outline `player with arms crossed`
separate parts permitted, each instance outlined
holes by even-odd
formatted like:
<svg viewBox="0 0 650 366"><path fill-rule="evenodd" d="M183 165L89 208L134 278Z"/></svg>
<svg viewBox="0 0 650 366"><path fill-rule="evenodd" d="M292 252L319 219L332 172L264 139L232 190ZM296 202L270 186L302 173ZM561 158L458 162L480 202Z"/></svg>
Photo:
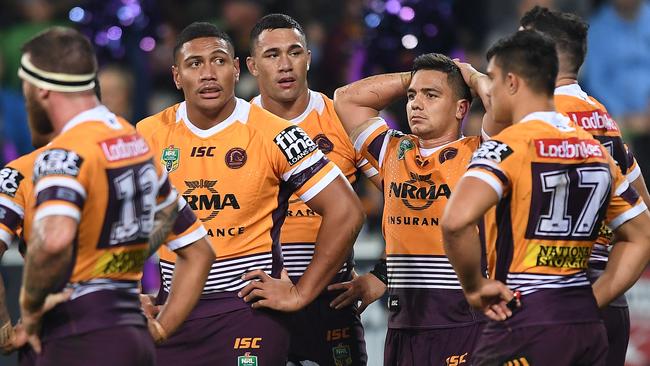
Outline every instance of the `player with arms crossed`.
<svg viewBox="0 0 650 366"><path fill-rule="evenodd" d="M351 184L355 183L357 171L363 171L377 186L381 184L376 170L355 150L334 110L333 102L326 95L308 89L307 76L311 55L308 49L304 31L298 22L285 14L271 14L262 18L251 31L251 57L246 61L251 74L256 77L260 93L252 102L302 128L326 156L340 168ZM340 309L332 309L329 305L334 297L326 291L303 310L293 315L288 322L291 338L289 359L294 362L309 360L322 365L334 365L338 362L351 362L355 365L365 365L367 361L363 328L355 305ZM281 231L281 241L285 267L294 283L298 282L313 255L315 243L322 218L313 211L297 196L293 195L289 202L288 215ZM337 283L348 281L354 276L354 262L351 254L332 282Z"/></svg>
<svg viewBox="0 0 650 366"><path fill-rule="evenodd" d="M583 91L577 81L577 75L586 55L587 35L588 25L576 15L555 11L536 6L521 17L520 24L523 29L533 29L541 32L555 41L559 64L559 70L555 85L554 102L557 111L570 117L572 121L593 135L606 148L630 183L642 197L646 205L650 205L650 197L638 164L622 140L621 132L616 122L612 119L607 110L600 102ZM623 294L600 312L607 330L609 346L607 365L623 365L629 340L630 324L628 305ZM588 276L591 282L596 281L605 268L609 254L608 247L611 243L612 231L602 224L601 232L595 244L589 261Z"/></svg>
<svg viewBox="0 0 650 366"><path fill-rule="evenodd" d="M620 295L638 279L650 256L648 228L650 220L645 204L623 176L603 146L588 133L572 123L569 118L555 111L552 100L558 68L558 60L553 41L534 31L524 30L501 40L488 51L491 105L496 123L515 123L481 145L446 208L442 223L446 252L460 280L467 299L474 308L481 310L493 320L486 327L474 352L474 365L528 364L579 365L605 365L607 338L597 310ZM612 252L608 268L592 289L586 275L588 258L603 219L614 229L619 239ZM474 227L494 205L496 210L485 217L486 242L495 245L495 260L490 267L490 280L482 277L480 241Z"/></svg>
<svg viewBox="0 0 650 366"><path fill-rule="evenodd" d="M166 176L153 162L150 150L146 143L126 121L119 119L98 102L93 90L97 64L91 44L82 34L70 29L53 27L24 44L19 75L23 80L23 87L31 126L48 126L57 135L52 142L40 151L33 165L33 189L24 207L35 207L27 212L34 215L24 219L24 230L28 243L20 300L22 322L29 337L29 341L39 355L36 363L44 365L75 364L95 364L154 365L153 344L139 306L138 283L145 258L158 247L173 225L177 210L177 196ZM43 314L46 296L65 287L71 288L71 299Z"/></svg>
<svg viewBox="0 0 650 366"><path fill-rule="evenodd" d="M471 363L471 353L483 323L483 316L472 311L464 299L461 287L444 253L441 232L438 225L445 206L473 153L480 143L480 137L465 137L461 135L461 123L468 111L472 97L458 66L448 57L438 54L425 54L415 59L412 72L373 76L336 90L334 106L355 146L378 170L383 182L384 199L383 232L386 243L386 261L376 266L372 273L361 276L348 283L330 286L330 288L347 290L333 302L333 306L340 307L361 299L363 308L381 296L388 285L390 314L385 347L384 365L454 364ZM405 93L408 100L406 110L413 136L389 129L379 112Z"/></svg>
<svg viewBox="0 0 650 366"><path fill-rule="evenodd" d="M183 189L182 194L207 228L217 256L204 287L202 298L179 331L157 349L158 363L162 365L189 365L249 363L279 365L287 362L289 335L280 313L258 309L267 307L284 311L297 311L315 299L343 265L363 221L360 203L337 167L326 158L302 129L254 105L235 97L234 88L239 75L239 60L235 57L232 42L227 35L209 23L193 23L184 29L177 39L172 70L175 84L184 94L184 101L138 123L137 128L151 144L168 171L172 182ZM294 285L282 270L282 257L279 238L280 229L285 217L289 198L294 192L323 218L313 259L298 283ZM175 266L173 255L163 248L160 253L163 284L161 299L167 295L167 284Z"/></svg>

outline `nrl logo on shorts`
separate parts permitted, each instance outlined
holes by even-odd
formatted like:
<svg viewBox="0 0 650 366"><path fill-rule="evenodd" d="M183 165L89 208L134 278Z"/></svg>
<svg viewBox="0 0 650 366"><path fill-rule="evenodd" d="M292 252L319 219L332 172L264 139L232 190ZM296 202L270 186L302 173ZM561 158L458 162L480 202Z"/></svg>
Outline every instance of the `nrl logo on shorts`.
<svg viewBox="0 0 650 366"><path fill-rule="evenodd" d="M410 150L414 149L414 145L412 141L409 139L402 139L399 144L397 154L397 159L402 161L405 157L405 153Z"/></svg>
<svg viewBox="0 0 650 366"><path fill-rule="evenodd" d="M175 170L179 167L180 153L180 149L173 146L175 145L171 145L164 149L161 156L161 161L168 173L169 173Z"/></svg>
<svg viewBox="0 0 650 366"><path fill-rule="evenodd" d="M332 348L334 362L336 366L349 366L353 364L352 359L350 348L348 345L340 344L337 346Z"/></svg>
<svg viewBox="0 0 650 366"><path fill-rule="evenodd" d="M238 356L238 361L237 365L240 366L256 366L258 365L257 356L251 355L250 356L250 352L246 352L243 356Z"/></svg>

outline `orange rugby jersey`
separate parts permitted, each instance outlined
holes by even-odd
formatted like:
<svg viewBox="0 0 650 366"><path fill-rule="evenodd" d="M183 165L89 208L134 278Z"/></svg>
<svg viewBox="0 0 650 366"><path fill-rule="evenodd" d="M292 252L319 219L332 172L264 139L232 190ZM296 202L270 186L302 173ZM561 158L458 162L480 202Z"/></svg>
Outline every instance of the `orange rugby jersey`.
<svg viewBox="0 0 650 366"><path fill-rule="evenodd" d="M480 143L480 137L465 137L434 149L425 149L418 147L418 137L389 129L382 118L373 118L367 122L365 130L359 134L354 145L378 171L383 180L384 206L382 227L386 245L390 318L389 328L427 328L456 326L470 324L478 319L465 301L462 289L455 273L444 252L441 230L439 224L446 204L456 184L465 171L473 152Z"/></svg>
<svg viewBox="0 0 650 366"><path fill-rule="evenodd" d="M33 188L32 176L34 163L38 155L43 148L22 156L7 164L0 172L0 241L8 245L21 236L19 251L24 255L26 249L23 245L29 240L28 235L31 229L33 214L33 201L31 197ZM205 236L207 232L183 198L178 196L179 212L167 242L167 246L174 251L181 248Z"/></svg>
<svg viewBox="0 0 650 366"><path fill-rule="evenodd" d="M507 128L482 145L475 153L465 175L481 179L494 189L500 200L495 209L484 218L488 247L490 276L505 283L513 290L519 290L523 296L524 309L531 308L537 309L518 319L531 323L573 322L582 320L597 321L598 315L590 285L586 275L587 262L602 219L613 229L647 209L638 195L629 184L603 146L587 132L575 126L567 117L555 112L537 112L527 116L519 123ZM570 296L573 301L563 301Z"/></svg>
<svg viewBox="0 0 650 366"><path fill-rule="evenodd" d="M35 150L12 161L5 166L0 172L0 239L4 244L9 245L23 233L27 233L23 228L23 223L25 216L30 214L31 208L28 210L27 203L31 198L33 187L32 174L34 161L41 150ZM21 241L19 249L21 254L25 254L24 241Z"/></svg>
<svg viewBox="0 0 650 366"><path fill-rule="evenodd" d="M67 216L79 221L68 283L74 289L71 300L58 306L45 316L44 331L47 337L60 337L118 324L144 325L144 319L139 309L138 284L147 252L149 234L153 228L155 213L159 207L164 207L178 198L161 166L154 162L152 151L145 141L128 122L119 119L102 105L79 114L67 123L60 134L38 154L33 165L33 192L25 207L34 207L34 222L51 215Z"/></svg>
<svg viewBox="0 0 650 366"><path fill-rule="evenodd" d="M300 126L328 158L339 167L350 183L355 184L357 170L361 170L369 177L376 175L377 171L353 147L334 109L333 101L323 94L309 90L309 102L307 107L301 115L289 121L293 124ZM321 222L321 217L310 209L295 193L290 199L286 219L282 227L280 240L282 244L284 266L294 280L301 277L314 254L314 246ZM351 255L333 282L348 281L353 267L353 258ZM257 96L251 101L262 108L261 97Z"/></svg>
<svg viewBox="0 0 650 366"><path fill-rule="evenodd" d="M622 173L626 176L629 182L634 181L641 173L640 168L631 152L623 141L619 127L615 121L608 113L605 107L594 98L586 94L577 83L559 87L555 91L554 100L557 111L566 115L575 123L593 135L607 150L609 154L613 157ZM601 228L601 232L592 251L590 262L602 268L606 264L608 256L608 246L611 242L612 232L603 224Z"/></svg>
<svg viewBox="0 0 650 366"><path fill-rule="evenodd" d="M207 130L198 129L188 119L185 102L173 106L138 123L137 128L150 143L156 154L156 158L166 167L171 180L206 227L217 257L204 288L204 294L211 298L236 298L236 291L247 285L240 277L251 270L261 269L277 278L283 265L279 240L280 228L286 215L289 197L295 192L304 202L310 200L342 172L324 156L302 129L256 106L237 98L235 111L226 120ZM160 248L160 262L164 289L169 290L176 256L165 248ZM219 307L218 311L228 311L228 307L248 306L242 301L237 299Z"/></svg>

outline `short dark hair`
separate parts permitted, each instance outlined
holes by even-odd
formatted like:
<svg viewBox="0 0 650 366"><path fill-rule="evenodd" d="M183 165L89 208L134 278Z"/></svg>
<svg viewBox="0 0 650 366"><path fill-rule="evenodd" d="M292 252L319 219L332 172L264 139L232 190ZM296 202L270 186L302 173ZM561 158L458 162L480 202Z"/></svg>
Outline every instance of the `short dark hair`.
<svg viewBox="0 0 650 366"><path fill-rule="evenodd" d="M569 56L572 69L576 74L584 61L587 49L587 37L589 25L581 18L575 14L556 11L543 7L536 6L524 14L520 21L520 25L526 29L534 29L546 35L554 41L559 52L561 52Z"/></svg>
<svg viewBox="0 0 650 366"><path fill-rule="evenodd" d="M558 72L558 60L556 48L552 40L541 33L533 30L522 30L501 39L488 50L487 55L488 63L493 57L495 63L499 65L503 71L504 75L509 72L516 74L523 78L534 91L542 92L550 96L554 95L555 83Z"/></svg>
<svg viewBox="0 0 650 366"><path fill-rule="evenodd" d="M463 77L459 67L450 58L445 55L437 53L428 53L418 56L413 62L413 67L411 72L412 76L419 70L432 70L441 72L447 74L447 81L451 88L459 99L467 99L471 104L472 98L470 89Z"/></svg>
<svg viewBox="0 0 650 366"><path fill-rule="evenodd" d="M250 33L249 41L251 55L254 54L254 50L259 36L264 30L283 29L294 29L298 31L306 44L306 35L301 25L294 19L288 15L284 14L277 13L273 14L269 14L261 18L254 26Z"/></svg>
<svg viewBox="0 0 650 366"><path fill-rule="evenodd" d="M214 24L206 22L193 22L182 30L178 36L173 51L173 57L175 61L178 52L184 44L198 38L212 37L221 39L226 42L233 57L235 57L234 43L228 34L217 27Z"/></svg>
<svg viewBox="0 0 650 366"><path fill-rule="evenodd" d="M21 50L23 54L29 54L30 62L35 66L45 71L57 73L62 73L79 75L96 73L98 66L94 49L89 39L75 29L57 26L49 28L30 39L22 46Z"/></svg>

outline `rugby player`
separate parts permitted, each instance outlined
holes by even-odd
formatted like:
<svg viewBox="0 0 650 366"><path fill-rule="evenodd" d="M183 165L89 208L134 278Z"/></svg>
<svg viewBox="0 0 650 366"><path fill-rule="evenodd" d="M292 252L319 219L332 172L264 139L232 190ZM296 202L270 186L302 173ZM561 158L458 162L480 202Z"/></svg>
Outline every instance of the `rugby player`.
<svg viewBox="0 0 650 366"><path fill-rule="evenodd" d="M303 29L297 21L285 14L271 14L262 18L251 31L251 51L246 63L250 72L257 80L260 94L251 102L303 129L325 155L341 169L352 185L356 180L356 173L362 170L378 187L381 183L376 170L353 147L335 112L332 100L323 94L308 88L307 77L311 56ZM338 362L344 364L365 365L367 361L363 328L355 305L340 309L329 308L329 304L334 298L330 293L324 292L313 302L301 311L293 314L288 322L291 338L289 359L295 363L308 359L321 365L334 365ZM292 282L297 283L312 258L321 218L295 194L290 198L288 213L280 234L284 263ZM337 283L351 280L354 275L354 262L351 254L332 282Z"/></svg>
<svg viewBox="0 0 650 366"><path fill-rule="evenodd" d="M605 330L598 313L598 306L604 306L621 294L637 280L650 258L648 227L650 220L645 204L629 184L603 146L588 133L571 122L569 118L555 111L553 101L558 62L554 42L535 31L523 30L497 42L488 52L488 75L491 81L489 92L494 120L498 123L515 123L481 145L447 205L442 222L446 253L458 276L469 303L492 319L485 328L474 352L474 365L518 364L589 365L605 365L607 342ZM592 289L586 275L589 255L603 218L616 233L619 240L611 254L613 260ZM489 267L490 279L484 278L481 268L481 244L474 226L485 216L486 241L495 245L494 260Z"/></svg>
<svg viewBox="0 0 650 366"><path fill-rule="evenodd" d="M584 92L577 81L579 70L585 58L587 42L588 25L577 15L555 11L537 6L524 14L520 21L521 29L533 29L546 35L555 42L559 63L559 70L555 85L554 100L556 110L570 117L572 121L593 135L606 148L630 183L642 197L646 205L650 205L650 197L638 164L622 139L621 132L616 122L609 114L606 108L597 100ZM607 365L624 365L626 352L629 339L630 324L629 313L626 298L623 294L601 311L608 337L609 349L607 356ZM601 225L601 232L594 246L589 260L588 277L592 283L600 276L605 268L609 254L608 247L611 243L611 231L605 225Z"/></svg>
<svg viewBox="0 0 650 366"><path fill-rule="evenodd" d="M152 145L159 160L164 164L172 182L183 189L181 193L206 227L217 256L204 287L201 299L179 331L157 348L158 363L162 365L245 364L286 364L290 337L281 314L261 308L295 312L313 301L343 266L363 221L360 203L339 169L325 157L301 128L235 96L234 87L239 75L239 65L231 39L210 23L192 23L179 34L174 52L173 76L176 87L184 92L184 101L138 123L137 128ZM295 286L282 269L282 256L279 237L290 197L294 193L322 218L313 259ZM168 281L175 268L175 257L163 247L159 253L163 285L159 298L164 300Z"/></svg>
<svg viewBox="0 0 650 366"><path fill-rule="evenodd" d="M403 364L454 365L471 362L474 345L483 323L482 315L474 312L465 301L461 287L444 253L439 223L445 206L474 151L480 145L480 137L465 137L461 135L461 123L468 112L472 97L459 68L452 60L442 54L425 54L415 59L412 72L387 74L370 77L336 90L334 101L336 111L355 146L379 172L383 181L384 207L382 228L386 244L386 261L375 267L372 273L361 276L348 283L332 285L331 289L347 290L332 302L334 307L344 306L361 298L363 308L382 295L388 285L390 314L385 346L384 365ZM390 129L384 120L378 116L380 111L405 94L407 98L406 112L412 136Z"/></svg>
<svg viewBox="0 0 650 366"><path fill-rule="evenodd" d="M20 298L21 318L31 344L39 356L36 363L46 365L69 364L105 364L148 365L154 362L153 344L139 306L138 283L144 260L152 249L157 247L171 229L177 213L177 196L163 171L154 164L150 150L146 143L126 121L119 119L99 103L93 91L97 64L91 44L82 34L68 28L52 28L33 38L24 45L19 75L23 80L23 88L31 125L51 130L58 136L40 151L34 162L32 176L33 188L26 205L34 207L23 228L29 247L26 257ZM43 314L45 296L69 286L72 292L70 300Z"/></svg>

